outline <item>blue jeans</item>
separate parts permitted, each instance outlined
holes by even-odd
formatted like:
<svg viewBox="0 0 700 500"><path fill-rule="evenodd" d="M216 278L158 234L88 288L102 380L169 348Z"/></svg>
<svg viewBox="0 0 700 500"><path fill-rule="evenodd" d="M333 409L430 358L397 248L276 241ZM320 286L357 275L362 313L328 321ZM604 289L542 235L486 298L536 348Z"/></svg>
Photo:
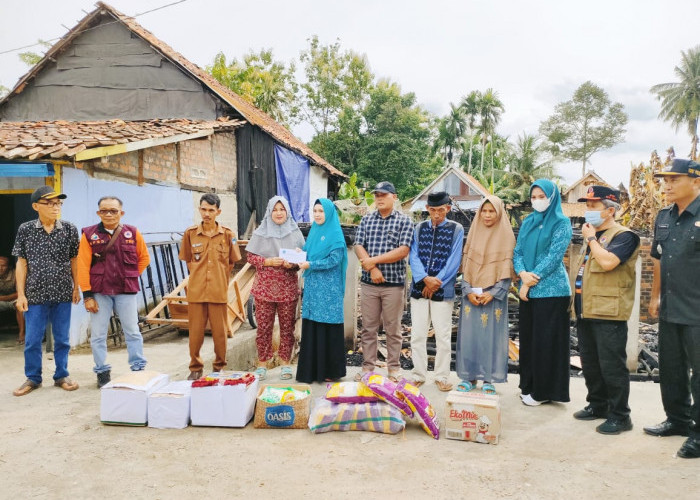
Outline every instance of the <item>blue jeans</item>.
<svg viewBox="0 0 700 500"><path fill-rule="evenodd" d="M94 298L98 305L98 312L90 314L91 336L91 346L95 365L93 369L96 374L111 370L111 366L106 363L107 353L107 338L111 317L113 311L117 314L124 332L128 355L128 362L132 371L144 370L147 363L143 353L143 339L138 326L137 295L132 294L107 295L95 293Z"/></svg>
<svg viewBox="0 0 700 500"><path fill-rule="evenodd" d="M49 303L29 305L25 315L25 374L28 379L38 384L42 383L42 343L47 325L47 321L51 321L54 341L54 354L55 368L54 381L70 375L67 368L68 360L68 354L70 349L69 336L71 309L72 304L67 302Z"/></svg>

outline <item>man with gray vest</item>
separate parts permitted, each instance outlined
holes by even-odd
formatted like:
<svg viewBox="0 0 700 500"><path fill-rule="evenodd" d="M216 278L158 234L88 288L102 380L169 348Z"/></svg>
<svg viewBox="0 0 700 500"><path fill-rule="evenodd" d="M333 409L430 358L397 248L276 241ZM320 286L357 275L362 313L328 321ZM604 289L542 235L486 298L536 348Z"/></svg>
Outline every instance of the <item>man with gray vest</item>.
<svg viewBox="0 0 700 500"><path fill-rule="evenodd" d="M663 423L644 428L644 432L650 435L662 437L678 435L688 437L676 454L681 458L700 458L700 288L697 284L700 280L700 164L686 159L674 159L671 165L654 176L663 177L666 200L672 204L658 212L650 254L654 261L654 272L649 312L652 317L659 316L659 365L661 398L667 418Z"/></svg>
<svg viewBox="0 0 700 500"><path fill-rule="evenodd" d="M102 221L98 224L83 228L78 255L78 282L83 293L85 308L90 313L91 343L98 389L111 381L111 367L107 362L107 336L113 310L118 315L125 337L128 354L128 362L132 371L144 370L147 363L143 351L143 339L138 326L138 311L137 294L140 290L139 277L151 260L144 240L137 228L120 222L124 213L121 200L114 196L105 196L99 200L97 214Z"/></svg>
<svg viewBox="0 0 700 500"><path fill-rule="evenodd" d="M589 186L586 197L577 200L586 203L585 223L581 230L585 242L584 249L572 269L578 270L574 282L574 307L577 319L577 333L584 378L588 392L587 397L588 405L572 415L579 420L607 419L595 429L602 434L613 435L633 429L628 402L630 389L629 371L626 364L627 324L634 304L636 276L635 267L641 239L633 232L615 221L615 215L619 207L619 191L603 186Z"/></svg>

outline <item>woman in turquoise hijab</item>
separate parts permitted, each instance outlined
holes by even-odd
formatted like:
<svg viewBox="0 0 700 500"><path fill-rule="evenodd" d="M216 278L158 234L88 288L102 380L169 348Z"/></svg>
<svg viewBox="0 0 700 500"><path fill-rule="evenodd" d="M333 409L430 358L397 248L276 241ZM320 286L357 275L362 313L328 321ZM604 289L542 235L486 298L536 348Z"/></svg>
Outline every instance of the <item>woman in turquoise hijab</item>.
<svg viewBox="0 0 700 500"><path fill-rule="evenodd" d="M343 304L347 263L347 248L335 206L331 200L322 198L315 202L313 209L313 223L303 249L307 252L307 261L300 264L300 268L304 270L304 286L302 306L302 331L299 358L296 379L304 383L331 381L344 377L346 373L345 361Z"/></svg>
<svg viewBox="0 0 700 500"><path fill-rule="evenodd" d="M563 259L570 243L572 232L570 221L562 212L559 189L551 180L539 179L529 189L534 212L525 219L519 232L513 258L515 272L521 279L519 316L520 364L520 385L522 402L529 406L536 406L549 401L569 402L569 308L571 292L569 281Z"/></svg>

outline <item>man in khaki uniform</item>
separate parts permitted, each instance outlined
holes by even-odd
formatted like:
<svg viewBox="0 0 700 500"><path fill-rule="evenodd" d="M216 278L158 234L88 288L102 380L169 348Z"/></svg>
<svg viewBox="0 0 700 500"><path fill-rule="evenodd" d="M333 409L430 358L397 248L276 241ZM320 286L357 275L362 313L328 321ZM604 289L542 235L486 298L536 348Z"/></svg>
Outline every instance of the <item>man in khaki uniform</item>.
<svg viewBox="0 0 700 500"><path fill-rule="evenodd" d="M190 273L187 290L189 327L190 373L188 380L196 380L202 376L203 364L200 353L204 338L204 329L209 320L214 343L215 359L213 363L214 372L223 370L226 365L227 333L227 294L230 274L236 261L240 260L241 256L236 237L232 230L216 222L216 218L221 214L220 199L217 195L209 193L201 197L199 210L203 221L199 224L188 228L183 235L179 258L186 262Z"/></svg>

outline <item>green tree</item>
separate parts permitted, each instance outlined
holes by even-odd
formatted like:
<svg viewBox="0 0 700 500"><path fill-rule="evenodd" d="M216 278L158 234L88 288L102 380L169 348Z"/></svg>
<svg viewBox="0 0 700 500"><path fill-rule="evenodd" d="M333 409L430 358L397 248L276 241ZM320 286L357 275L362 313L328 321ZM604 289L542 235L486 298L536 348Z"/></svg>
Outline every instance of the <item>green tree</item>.
<svg viewBox="0 0 700 500"><path fill-rule="evenodd" d="M450 103L450 111L447 116L438 120L437 131L437 138L434 148L435 152L440 151L446 164L452 163L456 151L460 152L463 144L467 125L467 120L462 107Z"/></svg>
<svg viewBox="0 0 700 500"><path fill-rule="evenodd" d="M665 121L671 122L677 132L681 126L686 126L691 139L691 148L690 157L693 159L697 158L698 140L698 121L700 114L700 44L686 52L681 51L681 64L675 67L674 71L679 80L678 82L664 83L653 86L651 90L661 102L662 107L659 117Z"/></svg>
<svg viewBox="0 0 700 500"><path fill-rule="evenodd" d="M477 91L471 91L467 96L463 97L460 104L466 117L470 135L468 139L469 145L469 156L468 161L469 169L467 172L471 171L474 141L474 134L476 127L476 120L480 113L481 92Z"/></svg>
<svg viewBox="0 0 700 500"><path fill-rule="evenodd" d="M10 89L4 86L5 85L0 85L0 99L4 98L7 94L9 94Z"/></svg>
<svg viewBox="0 0 700 500"><path fill-rule="evenodd" d="M225 55L220 52L215 56L213 64L206 69L215 79L279 121L288 124L294 121L298 113L296 102L296 95L298 88L295 78L295 65L293 61L288 64L275 60L271 49L264 49L257 53L249 52L244 55L241 61L235 58L228 62Z"/></svg>
<svg viewBox="0 0 700 500"><path fill-rule="evenodd" d="M442 167L442 159L432 153L430 124L432 116L417 104L415 94L411 93L403 94L398 84L385 80L380 80L370 91L370 99L363 113L366 127L358 160L358 170L360 177L371 184L384 180L391 181L395 186L400 199L409 198L419 193L431 179L435 177Z"/></svg>
<svg viewBox="0 0 700 500"><path fill-rule="evenodd" d="M555 108L554 114L540 125L540 132L549 142L549 150L570 160L582 162L582 177L586 172L586 166L593 154L601 150L609 148L624 140L625 128L628 118L621 103L612 103L606 91L589 81L580 86L574 93L572 99L558 104Z"/></svg>
<svg viewBox="0 0 700 500"><path fill-rule="evenodd" d="M498 93L489 87L481 96L478 102L478 106L480 121L480 130L482 137L482 154L481 159L480 172L483 172L485 153L487 140L492 139L495 133L495 127L500 121L501 116L505 109L503 104L498 97Z"/></svg>
<svg viewBox="0 0 700 500"><path fill-rule="evenodd" d="M540 178L560 179L555 173L553 163L550 158L547 158L548 154L545 146L541 144L541 139L535 135L524 133L519 136L508 161L508 174L510 186L518 194L512 202L521 202L528 199L530 187L534 181Z"/></svg>
<svg viewBox="0 0 700 500"><path fill-rule="evenodd" d="M309 39L309 47L301 53L300 60L304 67L305 80L301 85L301 111L306 121L313 126L316 133L316 145L322 155L330 132L339 128L339 121L343 112L352 120L354 115L366 104L373 78L366 56L350 51L342 51L339 41L329 45L322 45L316 35Z"/></svg>

